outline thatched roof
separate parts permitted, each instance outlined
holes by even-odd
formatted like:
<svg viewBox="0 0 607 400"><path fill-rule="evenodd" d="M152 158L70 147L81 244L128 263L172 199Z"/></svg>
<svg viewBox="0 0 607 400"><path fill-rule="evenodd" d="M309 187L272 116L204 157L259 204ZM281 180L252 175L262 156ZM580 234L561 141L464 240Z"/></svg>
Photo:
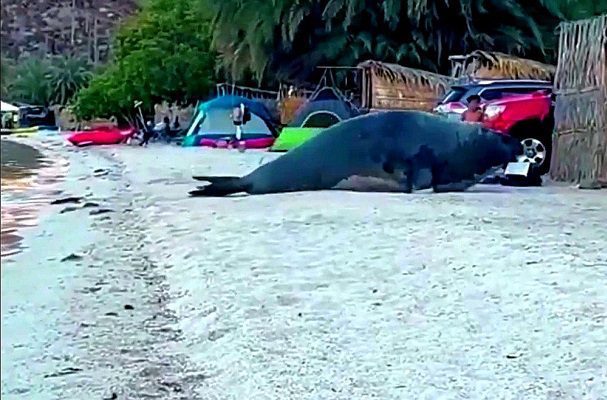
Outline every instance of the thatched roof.
<svg viewBox="0 0 607 400"><path fill-rule="evenodd" d="M369 60L358 65L358 67L365 71L364 77L368 78L368 92L364 94L363 107L382 109L413 109L430 111L449 88L454 80L450 77L430 72L398 65Z"/></svg>
<svg viewBox="0 0 607 400"><path fill-rule="evenodd" d="M394 84L409 87L412 91L416 91L422 88L436 92L446 92L452 83L452 77L426 71L402 66L397 64L387 63L372 60L368 60L359 64L358 67L363 69L370 70L372 74L389 81Z"/></svg>
<svg viewBox="0 0 607 400"><path fill-rule="evenodd" d="M452 77L456 78L471 77L479 79L503 78L508 79L532 79L553 80L556 70L555 66L528 59L518 57L498 52L489 52L480 50L476 50L466 55L460 56L451 56L452 66Z"/></svg>

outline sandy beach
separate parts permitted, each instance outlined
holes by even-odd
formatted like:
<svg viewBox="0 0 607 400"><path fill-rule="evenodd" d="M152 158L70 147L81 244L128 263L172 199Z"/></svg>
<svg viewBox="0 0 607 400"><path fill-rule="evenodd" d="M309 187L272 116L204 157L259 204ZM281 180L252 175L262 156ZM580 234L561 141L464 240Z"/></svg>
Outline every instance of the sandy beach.
<svg viewBox="0 0 607 400"><path fill-rule="evenodd" d="M209 199L188 197L186 192L195 186L192 174L244 174L279 154L212 150L153 144L148 148L125 146L80 149L68 146L59 137L47 138L47 150L67 159L70 168L55 198L82 197L80 203L56 205L23 235L26 250L2 264L2 399L444 399L602 399L607 391L607 192L582 191L569 187L516 188L482 185L467 193L447 194L418 193L414 195L333 191Z"/></svg>

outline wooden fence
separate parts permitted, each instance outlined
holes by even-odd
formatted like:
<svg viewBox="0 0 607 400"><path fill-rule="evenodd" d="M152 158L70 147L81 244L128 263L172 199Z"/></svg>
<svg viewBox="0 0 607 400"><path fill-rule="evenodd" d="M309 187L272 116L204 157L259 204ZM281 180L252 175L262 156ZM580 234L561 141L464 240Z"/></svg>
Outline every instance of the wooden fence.
<svg viewBox="0 0 607 400"><path fill-rule="evenodd" d="M555 108L555 128L550 175L553 180L576 183L580 183L580 187L590 187L607 186L607 57L606 53L607 41L607 14L597 17L579 21L561 23L560 28L559 51L558 64L555 79L555 92L557 96Z"/></svg>

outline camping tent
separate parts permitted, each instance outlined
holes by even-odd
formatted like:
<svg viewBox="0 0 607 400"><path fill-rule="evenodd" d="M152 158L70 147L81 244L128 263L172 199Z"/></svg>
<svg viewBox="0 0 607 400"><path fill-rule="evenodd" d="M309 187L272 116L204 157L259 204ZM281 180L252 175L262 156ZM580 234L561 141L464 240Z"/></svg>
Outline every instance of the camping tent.
<svg viewBox="0 0 607 400"><path fill-rule="evenodd" d="M275 136L276 132L272 124L272 116L264 104L258 101L253 100L238 96L227 95L219 97L201 104L198 109L187 131L185 140L183 142L183 146L194 146L199 142L201 138L214 139L226 137L235 135L236 129L230 116L233 109L241 104L248 108L251 113L251 118L243 127L242 137L244 140Z"/></svg>
<svg viewBox="0 0 607 400"><path fill-rule="evenodd" d="M299 109L290 125L284 128L271 150L274 151L287 151L301 144L317 134L323 129L360 114L358 110L340 94L337 90L332 87L323 87L311 96Z"/></svg>
<svg viewBox="0 0 607 400"><path fill-rule="evenodd" d="M19 108L15 106L5 102L1 101L0 107L1 115L1 124L2 134L10 133L18 126L19 116Z"/></svg>
<svg viewBox="0 0 607 400"><path fill-rule="evenodd" d="M10 104L3 101L0 101L0 110L2 113L9 112L19 112L19 108L15 106Z"/></svg>
<svg viewBox="0 0 607 400"><path fill-rule="evenodd" d="M357 115L358 111L341 95L332 87L324 87L306 101L297 112L293 120L289 125L291 127L326 128L343 120L351 118Z"/></svg>
<svg viewBox="0 0 607 400"><path fill-rule="evenodd" d="M232 120L231 115L233 108L243 104L248 108L251 114L251 119L243 127L242 137L244 140L265 137L271 137L275 136L275 130L272 124L272 118L270 113L263 103L253 100L237 96L228 95L219 97L199 105L195 116L194 116L186 134L186 138L183 143L184 146L191 146L198 142L200 138L209 138L213 139L235 135L235 127Z"/></svg>

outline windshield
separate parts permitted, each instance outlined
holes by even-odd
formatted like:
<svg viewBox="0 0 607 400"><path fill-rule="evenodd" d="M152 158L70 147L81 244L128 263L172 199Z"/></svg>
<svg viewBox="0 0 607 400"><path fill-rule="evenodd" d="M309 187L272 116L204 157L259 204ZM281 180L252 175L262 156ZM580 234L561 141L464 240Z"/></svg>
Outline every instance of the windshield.
<svg viewBox="0 0 607 400"><path fill-rule="evenodd" d="M464 96L467 91L467 89L462 87L452 87L451 89L446 95L441 102L441 104L444 104L454 102L462 101L462 97Z"/></svg>

